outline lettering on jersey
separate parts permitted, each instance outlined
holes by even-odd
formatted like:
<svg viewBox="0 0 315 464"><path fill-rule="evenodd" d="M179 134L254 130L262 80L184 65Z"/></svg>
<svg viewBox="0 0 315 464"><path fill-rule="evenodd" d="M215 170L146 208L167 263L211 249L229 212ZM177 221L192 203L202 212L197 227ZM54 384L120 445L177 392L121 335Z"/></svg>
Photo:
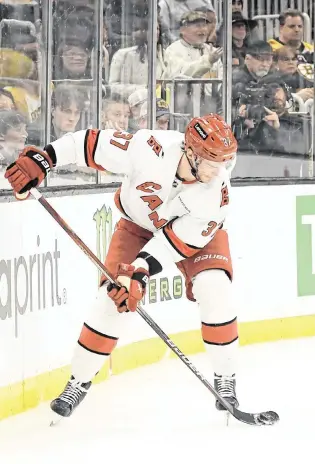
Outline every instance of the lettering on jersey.
<svg viewBox="0 0 315 464"><path fill-rule="evenodd" d="M203 140L206 140L208 137L208 135L204 130L199 123L196 123L194 126L194 127Z"/></svg>
<svg viewBox="0 0 315 464"><path fill-rule="evenodd" d="M144 202L148 203L148 206L152 212L148 216L151 221L156 229L163 227L167 222L166 220L162 218L160 219L157 212L155 211L159 206L163 204L163 202L158 195L144 195L140 197ZM161 189L161 185L153 182L146 182L136 187L136 189L144 192L145 193L149 193L151 194Z"/></svg>
<svg viewBox="0 0 315 464"><path fill-rule="evenodd" d="M227 186L223 187L222 186L221 193L221 202L220 207L225 206L229 204L229 192Z"/></svg>
<svg viewBox="0 0 315 464"><path fill-rule="evenodd" d="M142 184L141 184L135 188L138 190L140 190L144 192L145 193L154 193L155 190L160 190L162 186L153 182L146 182Z"/></svg>
<svg viewBox="0 0 315 464"><path fill-rule="evenodd" d="M152 222L155 228L158 229L162 228L167 222L164 218L160 219L157 212L155 211L148 215L149 218Z"/></svg>
<svg viewBox="0 0 315 464"><path fill-rule="evenodd" d="M209 236L210 235L214 232L215 229L218 230L222 228L223 224L224 221L223 221L218 224L218 223L214 221L210 221L208 224L208 228L206 230L202 231L201 235L205 237Z"/></svg>
<svg viewBox="0 0 315 464"><path fill-rule="evenodd" d="M201 235L204 237L205 237L209 236L218 225L217 222L213 221L211 221L208 223L208 227L207 229L202 231Z"/></svg>
<svg viewBox="0 0 315 464"><path fill-rule="evenodd" d="M211 259L221 260L227 262L229 261L227 257L219 254L205 254L207 255L198 256L198 257L194 259L194 263L197 263L204 260Z"/></svg>
<svg viewBox="0 0 315 464"><path fill-rule="evenodd" d="M162 201L157 195L149 195L147 196L141 196L141 198L143 201L148 203L149 208L153 211L159 207L163 202Z"/></svg>
<svg viewBox="0 0 315 464"><path fill-rule="evenodd" d="M151 136L147 142L148 144L152 149L157 156L165 157L164 156L164 152L161 145L159 144L153 136Z"/></svg>
<svg viewBox="0 0 315 464"><path fill-rule="evenodd" d="M110 140L110 144L111 144L125 151L128 149L130 142L130 141L133 137L133 135L128 133L126 133L119 131L117 131L113 133L113 137L116 138L126 140L124 141L126 142L122 143L113 139Z"/></svg>
<svg viewBox="0 0 315 464"><path fill-rule="evenodd" d="M184 208L188 213L191 213L191 209L190 211L189 209L183 201L181 197L179 196L178 195L178 199Z"/></svg>

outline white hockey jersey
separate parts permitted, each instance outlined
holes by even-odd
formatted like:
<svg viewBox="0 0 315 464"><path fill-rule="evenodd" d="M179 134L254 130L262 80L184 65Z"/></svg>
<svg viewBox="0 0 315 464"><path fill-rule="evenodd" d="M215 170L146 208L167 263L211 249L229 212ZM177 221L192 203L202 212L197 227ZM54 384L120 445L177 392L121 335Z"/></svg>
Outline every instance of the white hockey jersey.
<svg viewBox="0 0 315 464"><path fill-rule="evenodd" d="M152 238L143 249L157 258L168 255L175 263L192 256L205 246L214 236L217 230L222 227L228 210L230 185L229 174L225 168L220 168L219 175L206 184L198 182L185 182L178 178L176 174L182 154L183 134L176 131L160 131L143 129L133 135L112 130L89 130L68 134L51 144L57 156L57 165L74 164L125 175L120 191L116 195L116 204L125 218L154 233Z"/></svg>

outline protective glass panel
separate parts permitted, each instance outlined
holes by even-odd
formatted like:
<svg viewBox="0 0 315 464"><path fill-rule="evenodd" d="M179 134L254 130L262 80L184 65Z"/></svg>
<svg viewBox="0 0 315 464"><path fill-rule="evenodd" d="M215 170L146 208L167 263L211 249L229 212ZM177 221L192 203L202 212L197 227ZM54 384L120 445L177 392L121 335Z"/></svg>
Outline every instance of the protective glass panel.
<svg viewBox="0 0 315 464"><path fill-rule="evenodd" d="M157 58L157 97L166 101L170 109L170 121L169 128L183 132L189 120L195 116L201 116L211 112L222 114L224 110L222 101L224 69L224 43L222 17L222 2L212 2L211 0L191 2L182 2L174 0L159 0L158 21L160 31ZM157 129L159 125L158 108L157 108Z"/></svg>
<svg viewBox="0 0 315 464"><path fill-rule="evenodd" d="M234 177L314 177L313 154L314 149L312 123L314 112L314 56L313 52L314 32L312 25L314 18L314 2L292 1L271 2L263 0L257 1L246 1L233 0L232 35L233 68L232 81L233 120L235 133L239 143L239 153L238 162L233 172Z"/></svg>
<svg viewBox="0 0 315 464"><path fill-rule="evenodd" d="M99 2L95 0L77 1L56 0L54 4L52 23L51 58L51 73L50 112L50 123L47 129L47 141L53 141L68 132L91 128L95 128L99 126L97 107L98 91L100 83L98 68L99 26L98 8ZM80 167L72 165L67 165L58 168L50 176L48 185L83 184L96 182L96 172L86 167Z"/></svg>
<svg viewBox="0 0 315 464"><path fill-rule="evenodd" d="M134 133L141 127L146 127L146 109L148 94L148 30L149 12L147 1L143 0L115 0L110 2L105 0L104 5L104 61L103 76L105 84L105 90L102 105L102 128ZM107 173L99 175L99 182L108 183L120 181L122 177L118 174Z"/></svg>
<svg viewBox="0 0 315 464"><path fill-rule="evenodd" d="M212 112L222 114L232 125L239 144L239 158L233 173L233 177L314 177L314 58L313 54L314 32L314 3L307 0L284 0L272 2L268 0L234 0L230 2L206 0L66 0L28 0L0 2L0 172L14 159L26 143L43 146L66 132L95 127L127 130L132 133L149 126L149 114L154 107L154 124L156 129L184 131L190 118ZM68 165L49 175L48 185L95 183L109 183L121 180L121 176L108 173L96 176L95 171ZM156 15L157 32L152 34L152 14ZM0 189L9 187L1 174ZM152 69L156 80L148 90L150 75L152 82ZM297 8L294 12L285 13L288 8Z"/></svg>
<svg viewBox="0 0 315 464"><path fill-rule="evenodd" d="M37 133L38 142L41 146L45 138L40 124L41 102L41 63L42 59L41 42L41 12L38 2L17 2L0 2L0 9L0 180L0 188L10 188L3 176L5 168L15 160L19 153L24 147L34 128L38 126Z"/></svg>

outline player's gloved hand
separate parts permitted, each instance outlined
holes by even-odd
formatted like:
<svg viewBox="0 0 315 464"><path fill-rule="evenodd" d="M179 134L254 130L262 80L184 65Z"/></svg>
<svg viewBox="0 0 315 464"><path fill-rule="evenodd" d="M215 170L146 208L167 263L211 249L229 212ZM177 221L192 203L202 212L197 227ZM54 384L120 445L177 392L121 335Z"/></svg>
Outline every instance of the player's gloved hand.
<svg viewBox="0 0 315 464"><path fill-rule="evenodd" d="M113 300L117 307L118 312L135 311L139 302L141 301L145 294L146 286L149 279L149 271L143 267L137 267L127 264L119 264L118 267L116 280L122 287L110 283L107 289L109 297Z"/></svg>
<svg viewBox="0 0 315 464"><path fill-rule="evenodd" d="M7 167L5 175L12 187L15 194L22 194L28 191L32 188L39 186L54 165L49 155L45 152L33 146L28 146L22 151L17 160Z"/></svg>

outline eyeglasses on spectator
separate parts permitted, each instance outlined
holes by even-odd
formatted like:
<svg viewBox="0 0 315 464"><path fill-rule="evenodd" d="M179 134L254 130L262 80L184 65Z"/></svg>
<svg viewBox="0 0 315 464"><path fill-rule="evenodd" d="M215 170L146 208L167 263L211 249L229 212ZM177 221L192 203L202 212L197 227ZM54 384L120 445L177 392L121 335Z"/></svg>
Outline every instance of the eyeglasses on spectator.
<svg viewBox="0 0 315 464"><path fill-rule="evenodd" d="M296 56L294 57L283 56L279 55L278 60L286 62L297 62L298 60L298 58Z"/></svg>

